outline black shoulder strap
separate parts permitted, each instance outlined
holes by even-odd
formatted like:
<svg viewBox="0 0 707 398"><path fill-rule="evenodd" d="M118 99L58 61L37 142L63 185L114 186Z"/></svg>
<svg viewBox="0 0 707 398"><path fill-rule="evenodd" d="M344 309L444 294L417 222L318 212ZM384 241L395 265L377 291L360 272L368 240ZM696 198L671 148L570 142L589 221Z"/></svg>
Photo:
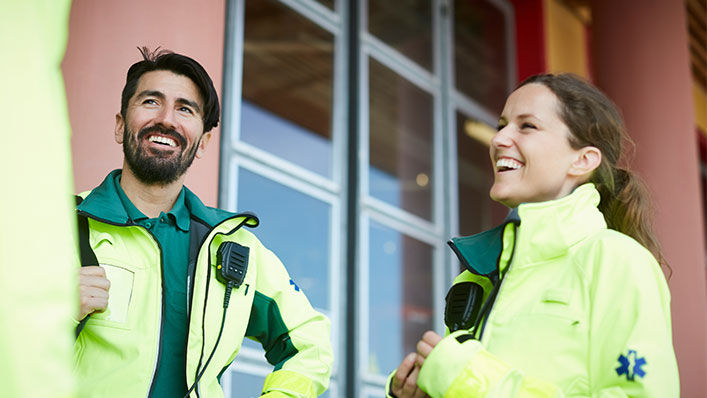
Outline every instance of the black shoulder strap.
<svg viewBox="0 0 707 398"><path fill-rule="evenodd" d="M78 236L79 240L79 247L81 266L93 266L99 264L96 256L90 246L89 239L89 235L88 218L85 216L77 213ZM84 200L78 195L76 197L76 204L77 206Z"/></svg>
<svg viewBox="0 0 707 398"><path fill-rule="evenodd" d="M99 265L97 258L89 243L89 235L88 218L85 216L77 213L78 238L81 266L94 266ZM89 317L90 316L85 316L76 327L75 334L77 338L85 325ZM77 195L75 197L77 207L82 201L84 199Z"/></svg>

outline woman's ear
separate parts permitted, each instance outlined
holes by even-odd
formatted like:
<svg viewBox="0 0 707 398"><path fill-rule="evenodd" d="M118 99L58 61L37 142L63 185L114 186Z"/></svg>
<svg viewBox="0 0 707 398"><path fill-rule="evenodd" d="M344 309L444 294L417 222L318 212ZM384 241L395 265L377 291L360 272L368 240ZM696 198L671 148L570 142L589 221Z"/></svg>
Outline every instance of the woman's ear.
<svg viewBox="0 0 707 398"><path fill-rule="evenodd" d="M578 150L578 156L572 164L568 172L569 175L579 177L591 174L594 170L598 168L601 163L602 158L602 154L600 150L593 146L587 146Z"/></svg>

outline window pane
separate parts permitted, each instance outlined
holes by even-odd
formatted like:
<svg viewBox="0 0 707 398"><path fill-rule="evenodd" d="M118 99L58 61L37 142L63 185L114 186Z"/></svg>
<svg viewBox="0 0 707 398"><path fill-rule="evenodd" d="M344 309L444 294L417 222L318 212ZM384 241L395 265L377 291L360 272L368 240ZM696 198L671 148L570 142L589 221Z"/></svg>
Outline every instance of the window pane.
<svg viewBox="0 0 707 398"><path fill-rule="evenodd" d="M456 86L457 89L480 103L493 113L500 113L510 88L508 86L508 61L506 55L507 46L504 14L487 0L455 0L454 5L454 58Z"/></svg>
<svg viewBox="0 0 707 398"><path fill-rule="evenodd" d="M471 235L487 229L502 221L507 211L506 207L491 200L489 196L489 191L493 183L493 171L489 155L488 143L495 132L493 128L457 112L457 135L458 177L459 229L461 236Z"/></svg>
<svg viewBox="0 0 707 398"><path fill-rule="evenodd" d="M395 1L385 0L368 0L368 28L369 32L404 55L428 70L432 70L432 1L426 0L399 0Z"/></svg>
<svg viewBox="0 0 707 398"><path fill-rule="evenodd" d="M241 124L241 139L328 178L332 176L332 150L331 135L333 75L333 35L301 16L286 6L272 0L246 0L243 65L243 100Z"/></svg>
<svg viewBox="0 0 707 398"><path fill-rule="evenodd" d="M264 383L265 377L261 376L244 373L237 371L233 371L231 381L231 385L230 398L258 398L261 394Z"/></svg>
<svg viewBox="0 0 707 398"><path fill-rule="evenodd" d="M375 374L386 375L398 366L400 362L407 353L416 351L416 345L424 332L433 328L433 247L371 220L369 234L369 325L368 372Z"/></svg>
<svg viewBox="0 0 707 398"><path fill-rule="evenodd" d="M253 231L262 242L279 257L284 264L294 282L303 290L314 307L325 310L330 310L328 289L329 283L329 269L331 225L331 205L297 191L247 170L239 169L238 206L240 211L254 211L262 223Z"/></svg>
<svg viewBox="0 0 707 398"><path fill-rule="evenodd" d="M370 152L369 183L370 195L428 220L432 219L433 133L433 100L432 96L371 58L369 63L370 89L369 154Z"/></svg>

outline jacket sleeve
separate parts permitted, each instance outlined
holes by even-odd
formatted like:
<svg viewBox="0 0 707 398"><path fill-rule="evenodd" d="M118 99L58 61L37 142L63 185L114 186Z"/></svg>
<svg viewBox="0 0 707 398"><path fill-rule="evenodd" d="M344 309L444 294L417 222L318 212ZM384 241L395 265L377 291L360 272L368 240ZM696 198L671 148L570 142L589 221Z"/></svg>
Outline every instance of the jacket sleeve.
<svg viewBox="0 0 707 398"><path fill-rule="evenodd" d="M670 308L670 293L660 267L648 250L631 240L631 244L617 245L613 247L606 244L599 251L603 262L611 266L597 267L589 293L593 300L592 313L590 319L590 347L596 347L589 352L589 377L593 382L593 388L600 391L612 391L612 396L649 397L679 397L679 380L675 355L673 350Z"/></svg>
<svg viewBox="0 0 707 398"><path fill-rule="evenodd" d="M668 288L659 267L649 252L641 247L628 250L623 246L620 251L601 248L593 260L597 267L588 292L591 299L590 331L588 367L589 390L588 397L679 397L677 366L672 346ZM422 366L417 384L432 397L564 397L563 393L558 386L526 375L522 369L513 368L488 352L479 341L465 338L465 332L455 332L442 340L435 348ZM611 253L611 260L606 256Z"/></svg>
<svg viewBox="0 0 707 398"><path fill-rule="evenodd" d="M259 341L266 352L266 359L274 366L274 370L264 381L263 396L271 398L283 397L302 398L316 397L324 392L328 386L333 356L330 340L330 322L324 315L314 310L303 292L290 278L284 266L272 252L259 245L257 251L258 264L256 290L246 335Z"/></svg>

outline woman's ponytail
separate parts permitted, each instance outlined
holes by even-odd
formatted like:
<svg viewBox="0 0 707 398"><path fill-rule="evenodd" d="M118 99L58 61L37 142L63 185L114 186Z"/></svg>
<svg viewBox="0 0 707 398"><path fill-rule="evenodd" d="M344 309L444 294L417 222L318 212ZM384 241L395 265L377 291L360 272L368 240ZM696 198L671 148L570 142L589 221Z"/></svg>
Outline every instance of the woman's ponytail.
<svg viewBox="0 0 707 398"><path fill-rule="evenodd" d="M661 265L667 266L658 242L654 234L652 226L652 208L648 190L643 181L630 170L619 168L613 168L612 179L606 182L598 182L597 185L601 198L599 209L603 214L609 228L619 231L633 238L649 250Z"/></svg>

